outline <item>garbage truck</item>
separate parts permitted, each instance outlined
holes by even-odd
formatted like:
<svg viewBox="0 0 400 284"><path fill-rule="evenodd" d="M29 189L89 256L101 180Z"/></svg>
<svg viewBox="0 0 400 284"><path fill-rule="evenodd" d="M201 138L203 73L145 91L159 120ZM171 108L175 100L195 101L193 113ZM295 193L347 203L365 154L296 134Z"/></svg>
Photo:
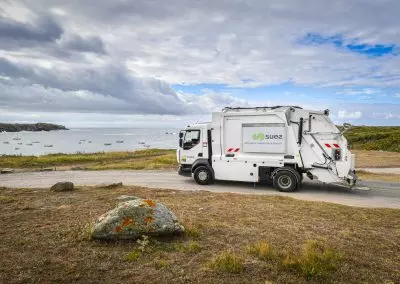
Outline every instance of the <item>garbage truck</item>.
<svg viewBox="0 0 400 284"><path fill-rule="evenodd" d="M348 143L343 134L350 128L351 124L346 124L340 129L331 121L328 110L321 111L307 110L297 106L276 106L272 107L233 108L228 106L220 112L212 113L212 121L208 123L198 123L188 126L179 133L179 146L177 150L177 158L179 165L178 173L184 176L193 177L196 182L201 185L211 184L216 180L249 182L256 183L271 183L277 190L288 192L298 189L303 181L303 176L326 183L340 184L352 187L356 184L355 157L348 148Z"/></svg>

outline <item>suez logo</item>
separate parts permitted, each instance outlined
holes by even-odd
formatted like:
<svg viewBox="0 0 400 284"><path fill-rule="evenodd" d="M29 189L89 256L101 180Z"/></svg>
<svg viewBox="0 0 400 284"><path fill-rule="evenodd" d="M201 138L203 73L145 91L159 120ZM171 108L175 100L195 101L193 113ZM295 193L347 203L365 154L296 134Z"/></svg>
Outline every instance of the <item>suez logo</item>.
<svg viewBox="0 0 400 284"><path fill-rule="evenodd" d="M252 139L258 141L262 141L270 139L283 139L283 135L281 134L267 134L260 132L256 133L255 132L252 136Z"/></svg>

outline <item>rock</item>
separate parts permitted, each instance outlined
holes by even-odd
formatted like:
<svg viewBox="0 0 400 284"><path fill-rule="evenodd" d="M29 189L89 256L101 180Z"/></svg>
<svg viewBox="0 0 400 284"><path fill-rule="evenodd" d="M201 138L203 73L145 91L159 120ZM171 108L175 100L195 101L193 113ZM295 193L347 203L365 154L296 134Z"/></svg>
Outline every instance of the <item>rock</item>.
<svg viewBox="0 0 400 284"><path fill-rule="evenodd" d="M71 170L74 171L80 171L87 170L87 168L86 167L82 167L78 166L76 167L72 167Z"/></svg>
<svg viewBox="0 0 400 284"><path fill-rule="evenodd" d="M50 171L55 171L55 168L49 167L45 168L41 168L40 171L47 171L45 172Z"/></svg>
<svg viewBox="0 0 400 284"><path fill-rule="evenodd" d="M14 169L2 169L0 172L2 174L9 174L14 173Z"/></svg>
<svg viewBox="0 0 400 284"><path fill-rule="evenodd" d="M119 183L104 183L96 185L96 187L103 188L108 188L110 189L119 187L123 186L123 183L121 182L117 182Z"/></svg>
<svg viewBox="0 0 400 284"><path fill-rule="evenodd" d="M116 199L121 202L126 201L138 199L140 199L140 197L136 196L126 195L122 195L116 198Z"/></svg>
<svg viewBox="0 0 400 284"><path fill-rule="evenodd" d="M145 235L151 236L180 234L184 232L184 228L179 222L176 216L163 204L149 199L140 199L131 200L119 203L116 208L102 215L95 224L92 234L92 238L99 239L115 240L122 239L138 239L140 236Z"/></svg>
<svg viewBox="0 0 400 284"><path fill-rule="evenodd" d="M74 184L71 182L59 182L55 184L49 189L52 191L60 192L63 191L72 191L74 188Z"/></svg>

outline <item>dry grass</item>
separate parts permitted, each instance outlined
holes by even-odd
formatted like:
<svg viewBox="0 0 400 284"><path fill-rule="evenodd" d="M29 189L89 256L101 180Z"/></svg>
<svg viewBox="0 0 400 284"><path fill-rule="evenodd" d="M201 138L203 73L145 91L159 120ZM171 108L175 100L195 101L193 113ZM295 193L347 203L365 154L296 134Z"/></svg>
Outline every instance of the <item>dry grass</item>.
<svg viewBox="0 0 400 284"><path fill-rule="evenodd" d="M362 180L372 180L379 181L396 182L400 183L400 175L398 174L384 174L378 173L380 174L363 171L357 171L357 173L358 177Z"/></svg>
<svg viewBox="0 0 400 284"><path fill-rule="evenodd" d="M276 283L382 283L400 283L400 209L382 209L356 208L321 202L307 202L279 196L257 196L222 193L161 190L154 190L135 187L122 187L111 190L107 189L82 187L72 192L59 193L35 189L0 189L1 202L0 229L0 283L93 283L97 282L114 283L208 283L265 283L269 281ZM151 198L162 202L175 212L182 222L198 233L172 238L152 238L144 244L133 241L105 242L90 240L88 234L93 220L116 205L116 197L123 194L133 195ZM266 239L273 249L272 257L259 259L258 255L270 254L264 245L258 246L256 255L247 253L245 248L261 242ZM313 239L317 244L304 249L303 245ZM214 259L219 259L221 265L209 266Z"/></svg>
<svg viewBox="0 0 400 284"><path fill-rule="evenodd" d="M373 168L377 167L378 168L383 168L400 167L400 152L393 152L377 151L355 150L351 151L356 154L356 168L369 168L369 167Z"/></svg>

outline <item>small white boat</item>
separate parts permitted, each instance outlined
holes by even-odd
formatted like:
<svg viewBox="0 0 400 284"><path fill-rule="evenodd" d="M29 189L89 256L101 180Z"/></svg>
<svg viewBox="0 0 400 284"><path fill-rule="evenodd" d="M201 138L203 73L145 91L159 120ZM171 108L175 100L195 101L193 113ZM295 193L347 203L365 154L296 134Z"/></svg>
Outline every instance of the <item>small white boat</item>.
<svg viewBox="0 0 400 284"><path fill-rule="evenodd" d="M20 150L20 148L16 147L15 150Z"/></svg>
<svg viewBox="0 0 400 284"><path fill-rule="evenodd" d="M16 144L21 145L24 144L20 142Z"/></svg>
<svg viewBox="0 0 400 284"><path fill-rule="evenodd" d="M138 144L143 145L145 145L145 142L138 142Z"/></svg>
<svg viewBox="0 0 400 284"><path fill-rule="evenodd" d="M9 144L9 142L8 141L4 141L3 144Z"/></svg>
<svg viewBox="0 0 400 284"><path fill-rule="evenodd" d="M13 140L18 141L22 139L18 137L14 137Z"/></svg>
<svg viewBox="0 0 400 284"><path fill-rule="evenodd" d="M122 140L117 140L116 143L124 143L124 141Z"/></svg>
<svg viewBox="0 0 400 284"><path fill-rule="evenodd" d="M33 146L33 144L31 143L29 143L25 145L29 146ZM19 144L19 143L18 142L18 144ZM22 144L22 143L21 142L21 144Z"/></svg>
<svg viewBox="0 0 400 284"><path fill-rule="evenodd" d="M111 143L104 143L105 146L109 146L113 144Z"/></svg>
<svg viewBox="0 0 400 284"><path fill-rule="evenodd" d="M143 145L144 148L150 148L152 146L148 145Z"/></svg>
<svg viewBox="0 0 400 284"><path fill-rule="evenodd" d="M31 143L37 144L40 143L39 141L35 141Z"/></svg>
<svg viewBox="0 0 400 284"><path fill-rule="evenodd" d="M51 144L48 144L44 145L44 147L47 147L50 148L54 146Z"/></svg>

